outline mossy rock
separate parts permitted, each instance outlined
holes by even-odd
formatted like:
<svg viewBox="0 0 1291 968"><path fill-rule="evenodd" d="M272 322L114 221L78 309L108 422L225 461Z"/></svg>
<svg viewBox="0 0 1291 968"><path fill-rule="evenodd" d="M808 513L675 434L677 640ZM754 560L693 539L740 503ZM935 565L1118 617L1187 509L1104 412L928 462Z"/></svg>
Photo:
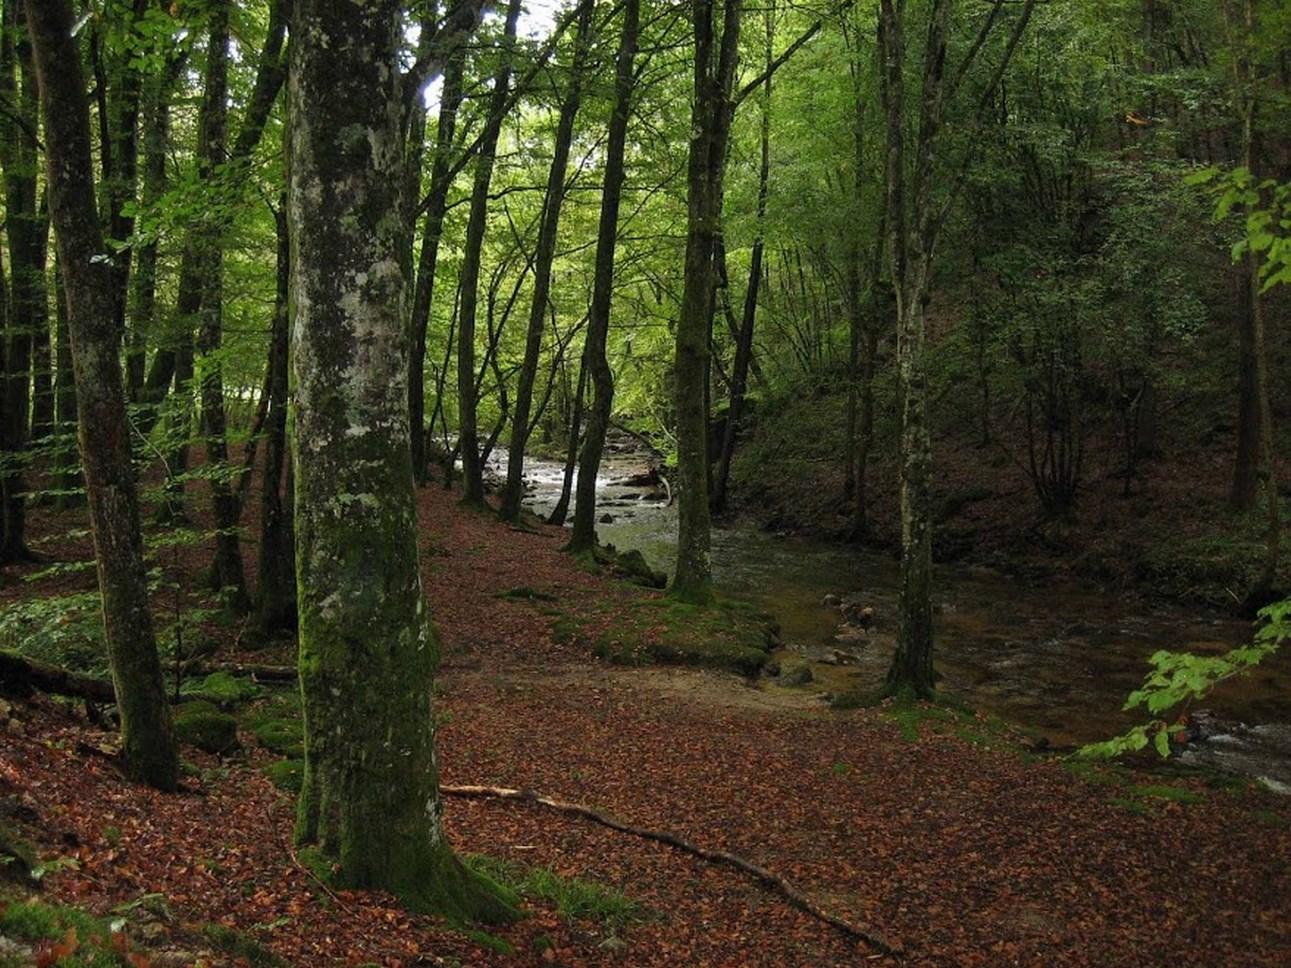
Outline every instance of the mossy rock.
<svg viewBox="0 0 1291 968"><path fill-rule="evenodd" d="M666 587L667 575L650 567L643 554L639 550L634 549L616 554L613 566L615 573L636 584L651 588L662 589Z"/></svg>
<svg viewBox="0 0 1291 968"><path fill-rule="evenodd" d="M264 688L248 678L240 677L221 671L206 676L201 682L191 685L185 685L182 691L185 697L209 702L227 710L264 696L266 692Z"/></svg>
<svg viewBox="0 0 1291 968"><path fill-rule="evenodd" d="M39 864L39 860L34 848L0 818L0 879L24 884L28 883Z"/></svg>
<svg viewBox="0 0 1291 968"><path fill-rule="evenodd" d="M287 793L298 794L303 786L304 764L301 759L286 759L267 764L261 769L277 788Z"/></svg>
<svg viewBox="0 0 1291 968"><path fill-rule="evenodd" d="M179 705L174 712L174 731L179 741L207 752L222 754L231 752L239 747L237 736L237 722L233 716L223 712L210 701L196 700Z"/></svg>
<svg viewBox="0 0 1291 968"><path fill-rule="evenodd" d="M300 759L304 754L304 739L303 724L299 718L260 718L252 721L250 728L259 746L272 752L291 758Z"/></svg>

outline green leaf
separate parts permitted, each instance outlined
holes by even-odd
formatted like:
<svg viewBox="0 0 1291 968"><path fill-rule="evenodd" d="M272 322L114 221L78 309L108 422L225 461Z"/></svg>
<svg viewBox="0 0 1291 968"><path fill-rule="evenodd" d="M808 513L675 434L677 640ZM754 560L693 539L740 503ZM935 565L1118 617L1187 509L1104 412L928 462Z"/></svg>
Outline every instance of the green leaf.
<svg viewBox="0 0 1291 968"><path fill-rule="evenodd" d="M1154 739L1154 745L1159 755L1163 758L1168 758L1170 753L1169 735L1163 724L1158 730Z"/></svg>

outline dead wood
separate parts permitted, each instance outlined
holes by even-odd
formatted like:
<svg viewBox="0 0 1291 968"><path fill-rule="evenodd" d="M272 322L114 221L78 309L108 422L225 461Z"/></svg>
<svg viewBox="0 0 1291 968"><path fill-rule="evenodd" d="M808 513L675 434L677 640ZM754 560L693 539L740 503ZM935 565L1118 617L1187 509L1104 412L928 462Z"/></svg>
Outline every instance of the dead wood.
<svg viewBox="0 0 1291 968"><path fill-rule="evenodd" d="M904 954L902 947L868 925L849 922L821 908L782 877L767 869L728 852L704 848L672 833L634 826L611 818L585 805L553 799L529 790L473 785L441 785L440 789L443 794L468 798L486 798L522 801L541 805L565 813L580 816L620 832L665 844L709 862L733 867L754 877L778 893L795 907L872 946L885 953L896 956Z"/></svg>
<svg viewBox="0 0 1291 968"><path fill-rule="evenodd" d="M26 697L37 691L86 699L94 702L115 703L115 694L111 681L69 671L7 650L0 650L0 693L18 697Z"/></svg>

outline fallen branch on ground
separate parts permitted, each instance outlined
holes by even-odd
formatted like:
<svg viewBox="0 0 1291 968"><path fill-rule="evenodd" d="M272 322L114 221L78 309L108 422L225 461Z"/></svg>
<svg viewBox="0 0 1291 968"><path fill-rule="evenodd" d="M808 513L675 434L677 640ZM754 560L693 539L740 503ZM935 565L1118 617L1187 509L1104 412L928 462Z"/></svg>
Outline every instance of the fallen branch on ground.
<svg viewBox="0 0 1291 968"><path fill-rule="evenodd" d="M471 798L484 798L514 800L538 804L558 811L583 817L615 830L668 845L712 863L730 866L753 876L777 892L795 907L831 925L849 936L859 939L885 953L898 956L903 955L903 948L867 925L851 923L824 910L778 875L731 853L704 848L671 833L633 826L607 816L585 805L553 799L529 790L472 785L441 785L442 794Z"/></svg>
<svg viewBox="0 0 1291 968"><path fill-rule="evenodd" d="M74 672L30 658L8 650L0 650L0 693L18 697L26 697L37 691L75 697L97 702L111 703L116 701L111 681Z"/></svg>

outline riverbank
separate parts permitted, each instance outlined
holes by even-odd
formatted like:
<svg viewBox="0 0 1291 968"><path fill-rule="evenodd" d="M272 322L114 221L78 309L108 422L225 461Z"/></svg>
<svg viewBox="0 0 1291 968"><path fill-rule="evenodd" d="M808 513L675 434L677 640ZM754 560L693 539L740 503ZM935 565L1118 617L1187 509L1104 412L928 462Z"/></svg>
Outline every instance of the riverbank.
<svg viewBox="0 0 1291 968"><path fill-rule="evenodd" d="M938 562L982 565L1032 585L1062 579L1119 594L1133 591L1151 599L1202 605L1230 615L1242 611L1267 559L1265 511L1233 512L1227 504L1233 464L1232 433L1194 418L1171 437L1163 433L1153 451L1140 460L1127 486L1116 428L1089 427L1081 446L1080 483L1068 514L1045 514L1028 473L1028 459L1020 429L1000 424L987 444L961 417L944 419L934 433L934 557ZM822 391L787 396L761 408L736 453L730 520L751 526L894 551L899 546L898 461L894 429L880 419L866 477L866 520L862 535L854 534L853 502L845 499L843 396ZM1291 591L1291 573L1284 554L1278 589ZM1286 481L1291 464L1278 461L1279 480Z"/></svg>
<svg viewBox="0 0 1291 968"><path fill-rule="evenodd" d="M531 887L528 919L512 927L472 935L404 912L381 894L329 892L316 883L290 852L293 796L273 785L280 730L249 728L268 704L290 704L273 691L235 705L240 748L220 756L185 748L190 770L184 793L166 798L123 782L110 759L112 736L89 723L79 708L47 700L11 705L0 755L0 800L44 860L43 898L119 918L149 964L232 964L260 950L289 964L650 965L1126 965L1203 962L1215 966L1279 965L1291 944L1291 802L1247 783L1156 776L1035 756L998 720L933 706L830 711L810 691L765 693L736 676L658 667L618 668L592 658L590 638L556 635L559 615L581 615L590 629L614 626L622 609L650 593L591 574L559 551L565 535L553 529L517 530L456 506L455 496L433 487L420 493L426 591L444 643L437 709L444 782L523 789L588 806L633 826L669 832L708 850L727 851L772 870L833 916L868 927L902 949L900 960L809 915L740 872L531 803L449 799L446 826L456 848L525 871L547 871L598 900L579 913ZM240 640L228 629L219 660L290 661L289 646ZM229 937L258 945L234 954Z"/></svg>

